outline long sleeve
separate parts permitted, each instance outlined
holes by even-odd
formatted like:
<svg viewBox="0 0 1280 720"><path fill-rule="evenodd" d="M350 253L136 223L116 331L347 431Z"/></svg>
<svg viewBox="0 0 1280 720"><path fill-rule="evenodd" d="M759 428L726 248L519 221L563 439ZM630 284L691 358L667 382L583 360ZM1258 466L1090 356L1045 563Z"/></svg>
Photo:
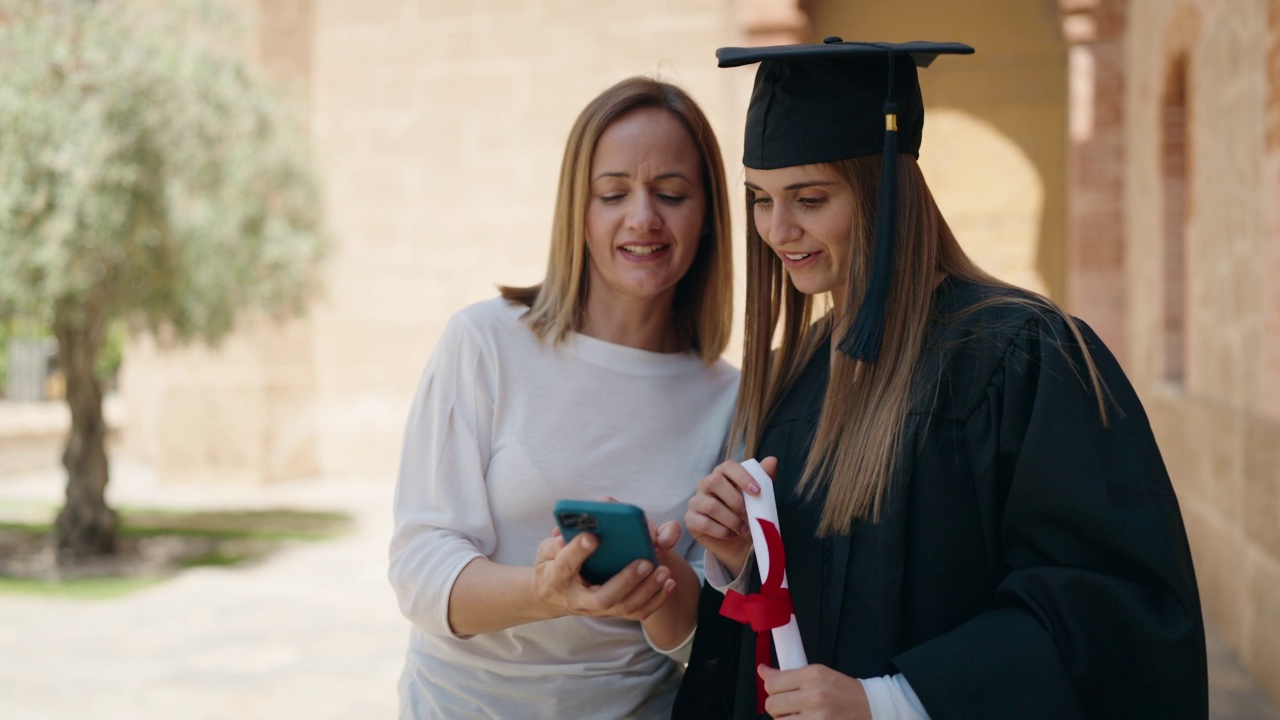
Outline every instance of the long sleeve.
<svg viewBox="0 0 1280 720"><path fill-rule="evenodd" d="M905 677L900 673L894 675L860 679L865 691L873 720L931 720Z"/></svg>
<svg viewBox="0 0 1280 720"><path fill-rule="evenodd" d="M493 406L492 385L482 348L469 331L464 318L455 315L446 328L428 364L414 398L407 424L394 503L394 530L390 548L389 577L403 614L420 629L428 633L454 635L448 623L448 598L456 577L471 560L493 552L495 533L484 482L490 455Z"/></svg>
<svg viewBox="0 0 1280 720"><path fill-rule="evenodd" d="M689 565L701 582L704 576L704 550L695 542L681 521L681 538L675 548ZM652 649L682 664L689 661L693 641L696 634L696 623L694 628L680 644L673 648L663 649L654 644L646 631L644 635L646 641Z"/></svg>
<svg viewBox="0 0 1280 720"><path fill-rule="evenodd" d="M1037 317L1011 343L981 402L963 428L979 501L993 516L993 554L1000 574L992 609L893 658L933 718L1204 718L1208 714L1203 628L1191 559L1176 499L1141 404L1113 357L1087 327L1081 325L1106 389L1108 424L1102 422L1081 354L1062 324Z"/></svg>

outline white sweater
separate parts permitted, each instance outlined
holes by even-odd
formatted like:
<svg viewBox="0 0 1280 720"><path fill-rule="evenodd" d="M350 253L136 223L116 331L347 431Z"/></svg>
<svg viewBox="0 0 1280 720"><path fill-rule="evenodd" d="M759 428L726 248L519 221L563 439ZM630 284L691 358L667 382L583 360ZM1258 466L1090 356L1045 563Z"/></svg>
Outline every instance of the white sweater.
<svg viewBox="0 0 1280 720"><path fill-rule="evenodd" d="M413 625L401 689L401 716L417 718L668 718L680 666L648 645L638 622L568 617L467 637L454 635L447 621L450 590L462 567L481 555L497 563L532 566L537 545L552 533L552 505L560 498L596 499L607 494L641 507L654 522L682 519L696 482L720 461L737 388L737 371L721 361L708 366L692 355L652 353L574 334L558 345L543 343L518 319L526 310L497 298L468 307L452 317L423 375L408 420L397 489L389 575L402 611ZM685 556L699 568L702 554L686 533L681 541Z"/></svg>

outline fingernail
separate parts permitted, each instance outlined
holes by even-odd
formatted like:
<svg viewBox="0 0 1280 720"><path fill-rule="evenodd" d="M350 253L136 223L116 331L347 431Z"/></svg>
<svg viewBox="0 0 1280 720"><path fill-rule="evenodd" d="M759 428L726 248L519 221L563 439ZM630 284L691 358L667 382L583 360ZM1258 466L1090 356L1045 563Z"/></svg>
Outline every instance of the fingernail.
<svg viewBox="0 0 1280 720"><path fill-rule="evenodd" d="M650 572L651 568L650 564L646 561L641 561L637 566L637 574L642 576L647 574Z"/></svg>
<svg viewBox="0 0 1280 720"><path fill-rule="evenodd" d="M582 544L584 548L589 550L593 550L595 546L595 541L593 537L589 535L582 535Z"/></svg>
<svg viewBox="0 0 1280 720"><path fill-rule="evenodd" d="M748 491L752 494L759 494L761 489L759 485L755 482L751 482L748 487Z"/></svg>

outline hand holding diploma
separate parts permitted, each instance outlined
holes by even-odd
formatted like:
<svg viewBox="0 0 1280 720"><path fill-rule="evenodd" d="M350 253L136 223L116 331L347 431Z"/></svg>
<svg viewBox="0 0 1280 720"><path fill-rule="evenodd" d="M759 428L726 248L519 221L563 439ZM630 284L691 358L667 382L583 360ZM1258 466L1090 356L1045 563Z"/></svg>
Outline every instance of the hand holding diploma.
<svg viewBox="0 0 1280 720"><path fill-rule="evenodd" d="M720 614L749 625L757 632L756 665L772 662L771 639L776 647L781 669L790 670L807 666L807 661L794 615L785 576L785 552L782 545L770 471L776 469L776 458L766 458L762 463L752 459L741 463L726 461L699 482L697 492L690 503L685 522L692 535L735 576L740 574L748 554L754 549L762 584L760 592L745 596L731 590L727 594ZM763 711L766 694L761 680L758 684L758 710Z"/></svg>
<svg viewBox="0 0 1280 720"><path fill-rule="evenodd" d="M752 475L738 462L729 460L722 463L697 483L695 495L691 498L685 518L685 524L691 535L724 566L731 576L739 576L752 548L752 539L744 498L761 493L761 487ZM770 471L776 468L776 458L765 458L762 462L763 470Z"/></svg>
<svg viewBox="0 0 1280 720"><path fill-rule="evenodd" d="M763 585L762 592L776 583L781 590L789 588L785 573L785 556L781 541L776 503L773 490L772 480L756 460L748 459L741 464L759 484L761 491L757 496L743 495L753 540L756 559ZM787 621L783 625L772 627L774 646L777 655L780 669L786 670L801 668L808 664L794 614L791 610L789 591L786 596Z"/></svg>

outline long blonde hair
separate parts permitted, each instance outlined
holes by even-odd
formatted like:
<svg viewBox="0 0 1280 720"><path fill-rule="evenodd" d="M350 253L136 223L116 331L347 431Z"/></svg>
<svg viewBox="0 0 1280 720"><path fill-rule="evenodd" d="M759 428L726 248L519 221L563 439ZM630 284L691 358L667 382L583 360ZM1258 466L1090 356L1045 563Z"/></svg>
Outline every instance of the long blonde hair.
<svg viewBox="0 0 1280 720"><path fill-rule="evenodd" d="M582 326L588 289L585 213L590 197L590 169L596 145L603 132L614 122L634 110L657 107L674 114L688 130L700 155L707 212L706 228L689 271L677 284L672 306L672 330L679 350L697 354L707 364L719 358L728 343L732 320L732 259L730 218L723 163L717 140L705 115L689 95L675 85L644 77L632 77L613 85L590 102L579 115L566 142L554 212L548 268L543 283L528 287L499 286L504 298L531 307L524 320L543 341L559 342Z"/></svg>
<svg viewBox="0 0 1280 720"><path fill-rule="evenodd" d="M978 268L965 254L938 209L914 157L905 154L898 157L898 237L882 347L876 364L857 361L838 351L831 353L831 370L821 413L799 488L810 499L825 482L827 492L818 534L845 533L856 519L878 520L900 453L912 386L928 323L938 273L992 287L1015 289ZM831 349L826 329L838 340L848 330L866 286L881 174L881 159L877 154L833 163L850 185L856 197L846 293L847 307L835 309L814 326L814 298L799 292L786 277L780 259L763 243L751 213L752 192L747 189L748 219L746 324L739 403L731 432L744 448L744 457L755 456L766 421L816 351ZM998 295L968 310L1003 302L1023 304L1038 312L1061 315L1080 349L1105 423L1104 389L1080 331L1073 319L1052 301L1027 290ZM781 321L778 349L772 347Z"/></svg>

